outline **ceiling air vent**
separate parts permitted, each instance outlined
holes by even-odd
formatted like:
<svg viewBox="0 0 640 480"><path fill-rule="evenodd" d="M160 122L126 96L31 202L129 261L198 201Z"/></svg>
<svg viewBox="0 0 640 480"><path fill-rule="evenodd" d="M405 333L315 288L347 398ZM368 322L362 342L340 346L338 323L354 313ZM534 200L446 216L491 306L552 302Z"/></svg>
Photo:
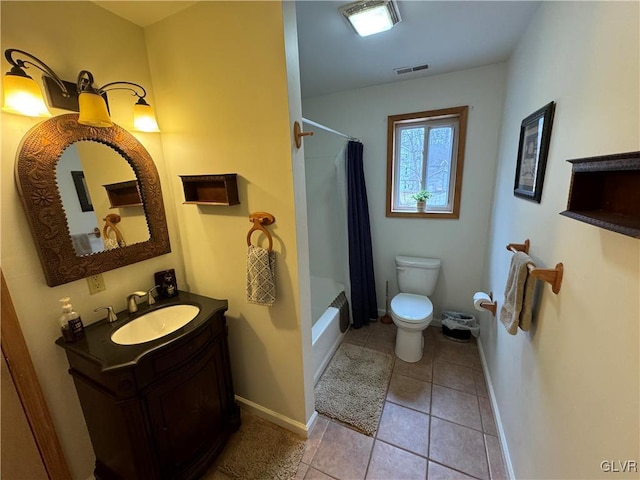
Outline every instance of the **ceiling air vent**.
<svg viewBox="0 0 640 480"><path fill-rule="evenodd" d="M422 64L424 65L420 65L409 67L405 67L395 68L394 70L397 75L400 75L419 71L428 69L428 65L426 64Z"/></svg>

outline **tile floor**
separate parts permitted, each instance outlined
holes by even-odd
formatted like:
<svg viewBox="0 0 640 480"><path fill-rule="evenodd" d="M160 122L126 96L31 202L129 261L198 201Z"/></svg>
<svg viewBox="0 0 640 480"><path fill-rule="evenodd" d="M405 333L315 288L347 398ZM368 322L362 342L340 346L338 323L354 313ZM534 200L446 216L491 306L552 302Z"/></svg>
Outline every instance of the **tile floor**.
<svg viewBox="0 0 640 480"><path fill-rule="evenodd" d="M431 327L425 330L425 354L420 362L410 364L397 359L394 354L395 326L375 322L366 327L348 332L344 341L389 353L394 357L393 370L378 430L374 437L368 437L326 417L320 416L307 442L306 449L296 479L301 480L343 479L347 480L372 479L388 480L499 479L507 478L497 433L476 343L458 343L443 337L440 328Z"/></svg>

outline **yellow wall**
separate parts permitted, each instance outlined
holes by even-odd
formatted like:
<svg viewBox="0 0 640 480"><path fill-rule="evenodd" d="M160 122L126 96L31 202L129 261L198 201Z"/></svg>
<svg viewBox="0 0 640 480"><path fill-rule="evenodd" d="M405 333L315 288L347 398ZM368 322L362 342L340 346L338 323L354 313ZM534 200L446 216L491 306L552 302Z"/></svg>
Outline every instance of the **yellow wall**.
<svg viewBox="0 0 640 480"><path fill-rule="evenodd" d="M275 2L203 2L144 30L88 2L2 2L2 48L20 48L42 58L65 79L74 79L79 69L91 69L99 84L125 79L142 84L150 91L150 102L156 107L162 134L135 134L150 152L160 172L174 253L103 274L108 290L90 297L84 280L52 288L47 287L13 181L14 158L21 138L38 120L2 113L2 265L31 353L74 477L84 479L92 470L93 454L63 351L52 343L58 336L58 298L69 295L86 324L103 318L92 310L107 303L124 310L126 293L152 286L152 273L165 268L176 268L180 287L198 293L229 300L229 333L235 388L240 398L302 431L313 408L305 394L303 374L303 344L310 343L310 325L300 327L298 297L298 270L292 158L282 5ZM270 229L274 235L278 296L272 308L248 304L245 295L246 238L249 212L268 211L277 217ZM241 205L232 207L185 206L179 174L233 173L238 173ZM116 94L109 95L113 120L131 130L130 97ZM306 384L307 396L312 399L312 387Z"/></svg>
<svg viewBox="0 0 640 480"><path fill-rule="evenodd" d="M2 113L1 202L1 263L32 358L68 462L75 479L86 479L93 470L94 456L73 383L67 372L68 366L64 352L53 343L60 336L58 320L60 310L58 298L71 295L73 305L87 324L104 318L104 313L93 313L97 306L112 305L118 311L126 307L125 296L132 291L150 288L153 284L153 272L174 267L180 280L185 277L174 212L167 187L168 179L159 135L134 133L151 154L158 168L163 188L173 251L167 255L104 273L107 291L89 297L86 281L81 280L52 288L47 286L18 194L14 184L13 172L16 153L22 136L39 120ZM64 79L73 81L81 69L90 69L99 84L125 79L151 87L143 30L89 2L1 2L1 49L16 48L28 51L46 62ZM132 98L124 92L115 92L109 95L113 121L130 130ZM10 69L3 56L2 73ZM34 79L41 76L31 68ZM152 90L149 103L154 105Z"/></svg>
<svg viewBox="0 0 640 480"><path fill-rule="evenodd" d="M639 6L637 2L543 2L510 60L490 242L487 290L495 292L501 305L511 254L505 250L506 243L531 240L531 255L541 266L550 267L563 261L565 272L561 293L554 295L548 285L542 285L537 318L530 332L509 336L501 324L488 314L482 314L481 344L486 357L515 477L524 478L637 478L638 474L606 473L599 467L603 460L640 460L639 305L640 281L638 240L558 215L567 205L571 172L569 159L640 150L639 45ZM520 121L552 99L557 103L541 203L537 204L512 196Z"/></svg>
<svg viewBox="0 0 640 480"><path fill-rule="evenodd" d="M232 368L237 395L303 425L307 422L304 400L301 332L298 299L298 276L296 226L282 6L279 2L201 2L145 29L159 118L162 123L162 138L179 224L186 270L184 280L192 292L229 300L228 318ZM246 235L251 226L247 216L254 211L268 211L276 217L276 223L269 228L274 238L278 299L272 308L246 302ZM179 175L238 173L240 205L230 207L183 205L184 198ZM254 243L260 238L254 234Z"/></svg>

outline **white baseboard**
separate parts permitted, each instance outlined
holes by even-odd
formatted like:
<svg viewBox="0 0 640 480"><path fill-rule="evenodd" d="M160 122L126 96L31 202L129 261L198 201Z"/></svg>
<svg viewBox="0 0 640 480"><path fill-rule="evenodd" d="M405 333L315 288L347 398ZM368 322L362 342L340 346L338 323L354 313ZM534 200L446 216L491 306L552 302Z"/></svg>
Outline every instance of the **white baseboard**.
<svg viewBox="0 0 640 480"><path fill-rule="evenodd" d="M243 408L261 418L284 428L307 439L311 429L317 419L318 415L315 410L306 425L294 420L279 413L264 407L242 397L235 395L235 399L240 403Z"/></svg>
<svg viewBox="0 0 640 480"><path fill-rule="evenodd" d="M482 366L487 383L490 400L492 407L498 432L498 435L504 459L506 469L510 480L515 480L516 478L511 460L506 438L502 424L500 414L498 409L497 402L486 360L481 342L479 340L477 343L480 355Z"/></svg>

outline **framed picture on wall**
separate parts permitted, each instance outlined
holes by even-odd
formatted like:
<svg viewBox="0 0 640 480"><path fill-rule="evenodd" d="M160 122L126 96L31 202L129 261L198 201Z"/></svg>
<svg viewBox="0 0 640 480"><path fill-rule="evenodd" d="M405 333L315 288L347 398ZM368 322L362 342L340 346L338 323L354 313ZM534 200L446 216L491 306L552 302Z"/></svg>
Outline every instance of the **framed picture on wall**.
<svg viewBox="0 0 640 480"><path fill-rule="evenodd" d="M85 179L83 171L71 171L71 173L81 208L81 212L94 211L94 210L89 193Z"/></svg>
<svg viewBox="0 0 640 480"><path fill-rule="evenodd" d="M555 102L551 102L524 119L521 124L517 162L513 195L540 203L547 159L551 132L555 108Z"/></svg>

